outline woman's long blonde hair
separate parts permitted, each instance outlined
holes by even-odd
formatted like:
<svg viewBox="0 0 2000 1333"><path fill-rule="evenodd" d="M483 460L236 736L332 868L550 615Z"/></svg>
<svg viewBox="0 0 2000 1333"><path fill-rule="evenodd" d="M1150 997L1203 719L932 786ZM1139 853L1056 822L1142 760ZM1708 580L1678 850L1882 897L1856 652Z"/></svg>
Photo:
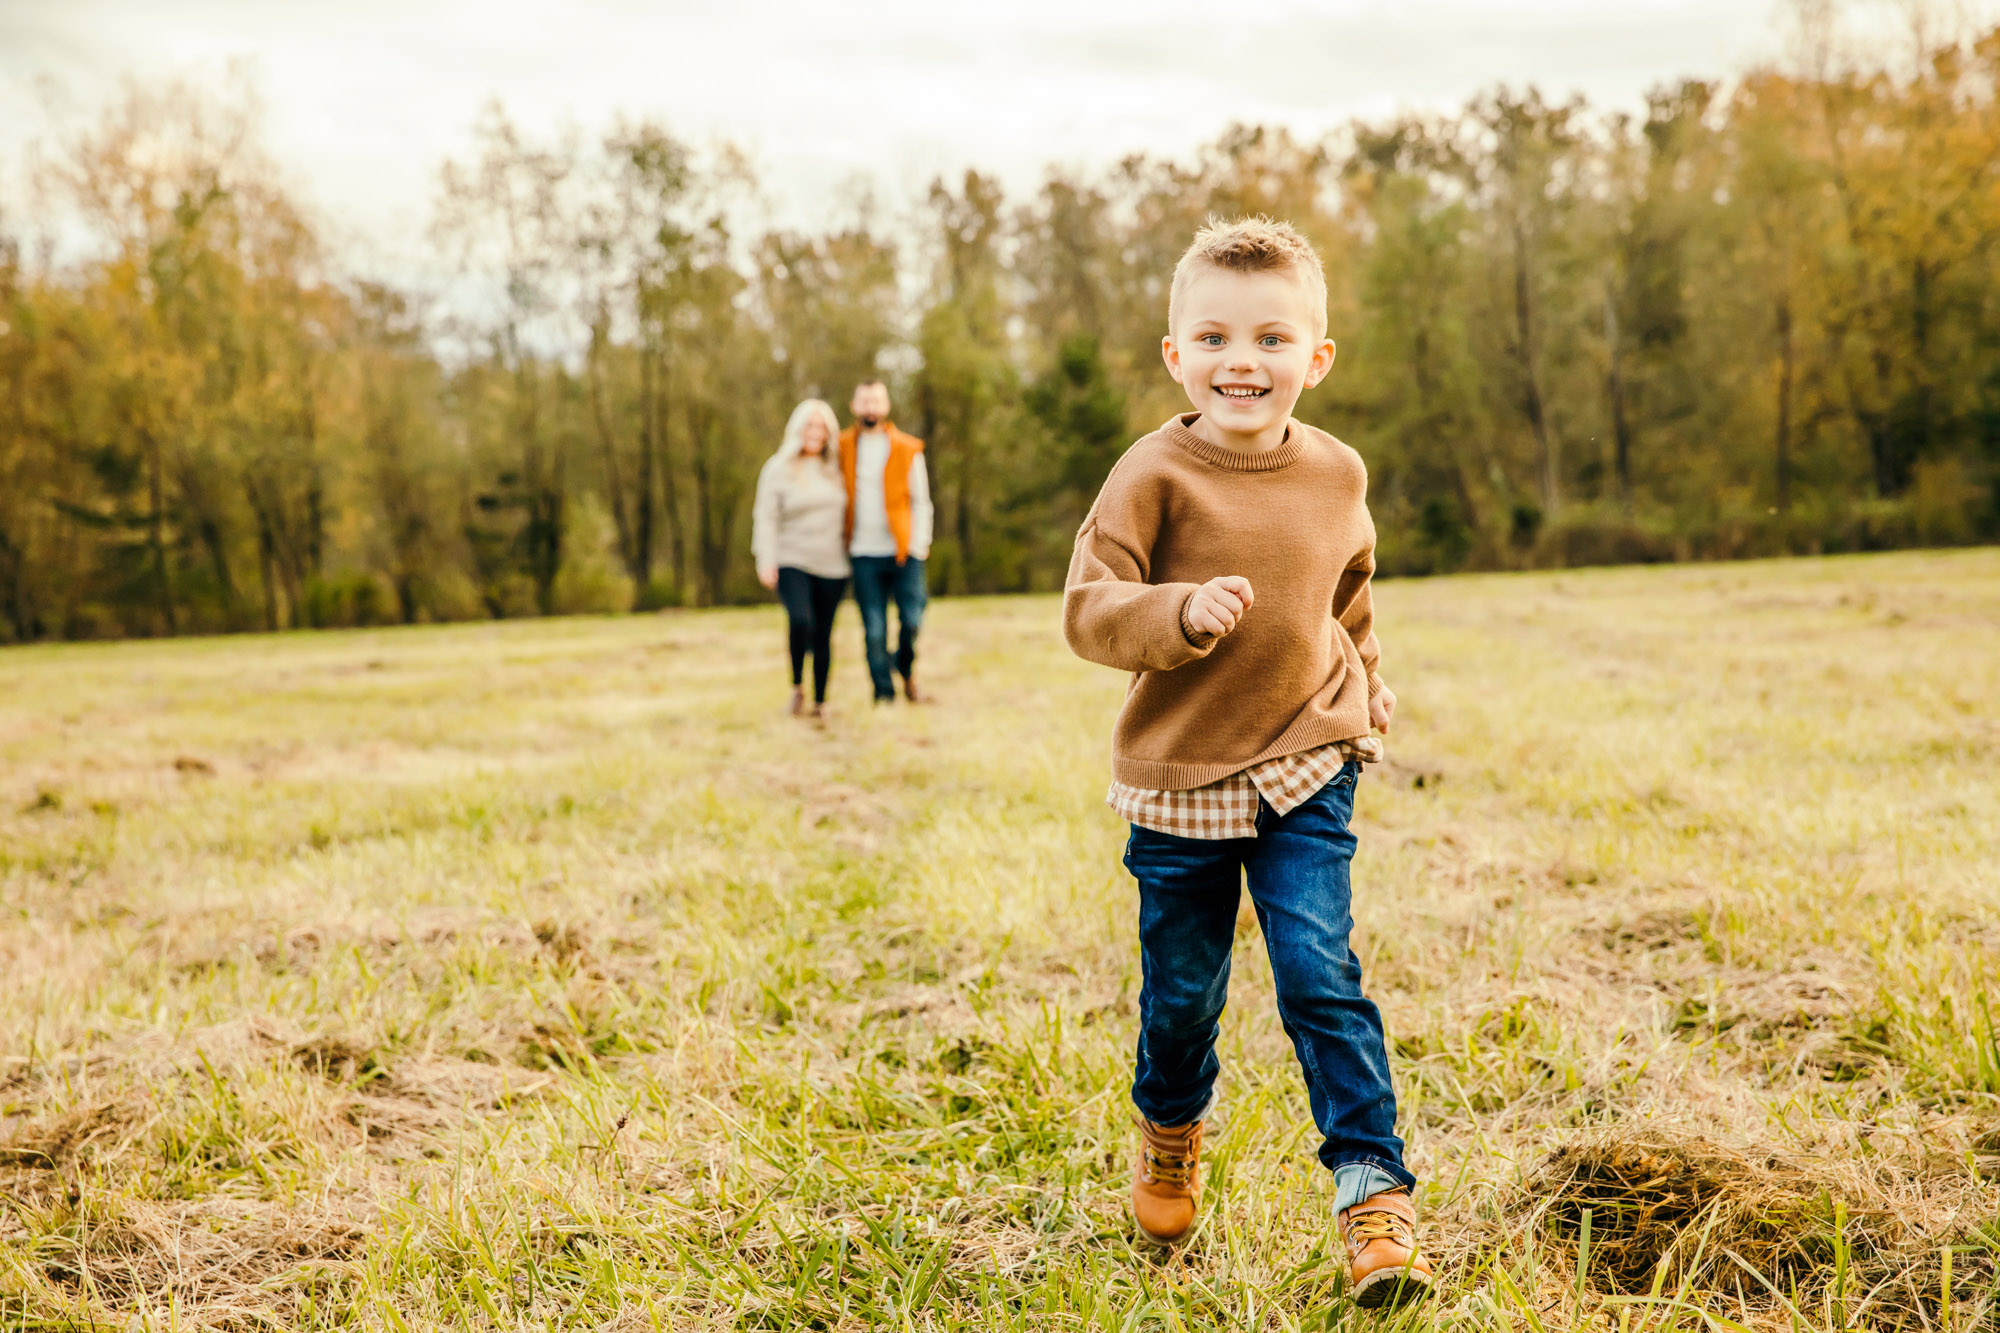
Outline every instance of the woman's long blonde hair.
<svg viewBox="0 0 2000 1333"><path fill-rule="evenodd" d="M800 402L791 414L775 457L791 465L804 461L802 450L804 430L808 422L818 417L825 425L826 439L820 458L821 466L837 472L840 465L840 428L834 411L826 401L814 398Z"/></svg>

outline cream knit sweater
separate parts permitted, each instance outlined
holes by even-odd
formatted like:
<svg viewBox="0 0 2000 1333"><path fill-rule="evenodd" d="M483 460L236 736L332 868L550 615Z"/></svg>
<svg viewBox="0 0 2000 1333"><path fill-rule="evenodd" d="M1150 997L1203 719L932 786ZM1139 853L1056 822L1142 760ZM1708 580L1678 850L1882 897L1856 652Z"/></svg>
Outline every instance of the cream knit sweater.
<svg viewBox="0 0 2000 1333"><path fill-rule="evenodd" d="M759 570L794 567L821 578L845 578L851 573L844 530L848 501L844 484L837 469L778 455L767 462L760 473L753 506L752 545L754 561Z"/></svg>
<svg viewBox="0 0 2000 1333"><path fill-rule="evenodd" d="M1064 631L1071 649L1088 660L1135 674L1113 732L1113 779L1157 791L1203 786L1268 759L1369 734L1368 699L1381 689L1370 590L1375 534L1365 503L1366 473L1358 453L1322 431L1292 421L1283 445L1265 454L1245 454L1208 443L1186 427L1191 418L1176 418L1132 445L1112 470L1077 535L1065 591ZM1223 574L1247 577L1255 600L1232 633L1219 639L1189 631L1183 616L1187 601L1201 583Z"/></svg>

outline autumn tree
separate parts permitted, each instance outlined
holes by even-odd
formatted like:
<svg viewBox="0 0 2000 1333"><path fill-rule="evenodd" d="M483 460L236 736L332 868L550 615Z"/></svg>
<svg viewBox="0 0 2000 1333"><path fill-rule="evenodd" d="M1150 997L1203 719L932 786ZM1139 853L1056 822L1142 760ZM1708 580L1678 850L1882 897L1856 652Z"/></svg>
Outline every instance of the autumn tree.
<svg viewBox="0 0 2000 1333"><path fill-rule="evenodd" d="M494 615L506 611L505 582L518 570L532 582L534 606L545 614L553 609L553 589L562 561L570 483L571 423L561 420L563 374L550 363L573 335L578 200L573 193L576 147L573 137L550 144L534 143L495 105L481 118L473 160L444 166L434 232L467 278L477 283L486 308L465 315L462 321L485 364L460 385L461 403L483 444L497 459L490 484L468 498L465 520L468 538L478 556L484 600Z"/></svg>

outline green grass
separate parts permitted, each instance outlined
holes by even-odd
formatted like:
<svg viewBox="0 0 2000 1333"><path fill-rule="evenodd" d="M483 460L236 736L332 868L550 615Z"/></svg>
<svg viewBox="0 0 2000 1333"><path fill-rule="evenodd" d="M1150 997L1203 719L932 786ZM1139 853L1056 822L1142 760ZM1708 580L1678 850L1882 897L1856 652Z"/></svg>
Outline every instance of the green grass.
<svg viewBox="0 0 2000 1333"><path fill-rule="evenodd" d="M936 603L922 645L938 707L870 711L853 609L843 610L832 721L819 728L783 716L782 628L775 609L0 652L0 1327L1304 1329L1379 1323L1344 1302L1306 1104L1247 911L1223 1038L1224 1080L1199 1233L1171 1258L1136 1244L1124 1211L1137 956L1121 826L1101 803L1122 679L1067 654L1051 598ZM1378 592L1386 676L1403 698L1388 762L1361 784L1356 944L1390 1031L1403 1124L1446 1290L1410 1328L1971 1328L1992 1319L2000 1187L2000 551L1387 583Z"/></svg>

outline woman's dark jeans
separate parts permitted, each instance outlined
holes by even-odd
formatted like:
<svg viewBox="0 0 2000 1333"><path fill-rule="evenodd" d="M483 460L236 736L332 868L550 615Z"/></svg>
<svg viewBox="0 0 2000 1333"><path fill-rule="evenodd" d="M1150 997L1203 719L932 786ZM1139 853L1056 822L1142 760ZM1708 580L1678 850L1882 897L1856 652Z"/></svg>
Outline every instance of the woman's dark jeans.
<svg viewBox="0 0 2000 1333"><path fill-rule="evenodd" d="M824 703L831 660L831 637L834 619L846 586L846 579L818 577L795 567L779 567L777 593L786 610L789 624L789 647L793 685L802 684L804 663L808 650L813 658L814 699L816 703Z"/></svg>
<svg viewBox="0 0 2000 1333"><path fill-rule="evenodd" d="M1381 1014L1362 992L1360 963L1350 946L1350 862L1357 844L1348 827L1360 764L1350 763L1318 793L1280 818L1260 798L1256 838L1202 841L1133 826L1124 861L1139 883L1142 990L1133 1101L1142 1115L1160 1125L1179 1126L1205 1114L1219 1068L1215 1045L1226 995L1240 884L1247 871L1248 887L1269 952L1280 1016L1303 1069L1313 1118L1324 1139L1318 1155L1329 1171L1349 1163L1375 1164L1407 1187L1415 1180L1403 1166Z"/></svg>

